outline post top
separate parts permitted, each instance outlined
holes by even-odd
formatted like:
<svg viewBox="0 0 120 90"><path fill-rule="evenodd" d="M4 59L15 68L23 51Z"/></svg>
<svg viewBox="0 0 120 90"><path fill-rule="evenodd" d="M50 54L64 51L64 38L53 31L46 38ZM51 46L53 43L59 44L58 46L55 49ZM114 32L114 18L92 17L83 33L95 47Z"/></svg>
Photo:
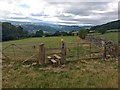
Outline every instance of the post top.
<svg viewBox="0 0 120 90"><path fill-rule="evenodd" d="M44 43L39 44L42 45L44 45Z"/></svg>

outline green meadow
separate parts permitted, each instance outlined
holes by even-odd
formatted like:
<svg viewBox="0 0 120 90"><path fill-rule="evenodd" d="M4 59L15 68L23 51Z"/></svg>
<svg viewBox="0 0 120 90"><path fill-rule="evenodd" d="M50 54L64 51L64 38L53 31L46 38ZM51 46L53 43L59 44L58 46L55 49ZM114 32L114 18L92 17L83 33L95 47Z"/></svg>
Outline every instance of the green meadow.
<svg viewBox="0 0 120 90"><path fill-rule="evenodd" d="M113 59L111 59L108 61L103 61L102 59L98 59L94 60L90 59L92 60L83 60L71 61L67 61L65 65L60 65L56 67L52 66L54 65L40 66L39 64L35 65L32 65L32 62L27 65L20 62L17 62L17 60L6 60L8 61L3 60L2 79L2 84L3 88L99 88L117 88L118 86L118 70L117 72L118 67L117 66L118 62ZM19 40L4 42L2 44L4 48L10 44L18 44L19 46L23 46L19 44L38 44L44 43L46 47L51 48L56 48L60 47L60 41L62 37L66 42L76 42L76 36L64 36L59 37L49 37L35 38L31 38ZM31 49L27 47L29 46L24 46L21 48L25 48L25 50L29 50ZM22 52L18 54L17 53L18 57L21 53L24 54L24 52ZM105 37L109 37L110 36L106 34ZM11 51L9 48L8 51ZM14 49L17 50L17 49L18 48Z"/></svg>

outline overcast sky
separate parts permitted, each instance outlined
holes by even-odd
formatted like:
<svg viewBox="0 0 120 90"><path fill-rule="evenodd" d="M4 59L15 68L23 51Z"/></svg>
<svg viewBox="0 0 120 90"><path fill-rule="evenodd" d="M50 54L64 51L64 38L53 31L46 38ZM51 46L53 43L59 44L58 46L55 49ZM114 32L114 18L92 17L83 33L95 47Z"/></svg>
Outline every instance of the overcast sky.
<svg viewBox="0 0 120 90"><path fill-rule="evenodd" d="M116 0L101 0L97 2L90 0L0 0L0 21L4 20L28 22L46 22L58 24L71 25L96 25L105 23L111 21L117 20L118 18L118 1Z"/></svg>

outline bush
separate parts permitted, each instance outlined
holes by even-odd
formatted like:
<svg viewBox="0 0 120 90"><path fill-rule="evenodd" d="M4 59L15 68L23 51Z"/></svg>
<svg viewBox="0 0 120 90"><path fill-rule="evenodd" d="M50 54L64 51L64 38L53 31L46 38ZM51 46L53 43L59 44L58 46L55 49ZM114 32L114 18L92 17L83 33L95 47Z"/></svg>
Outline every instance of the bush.
<svg viewBox="0 0 120 90"><path fill-rule="evenodd" d="M45 33L41 30L37 31L36 32L35 37L42 37L44 34Z"/></svg>
<svg viewBox="0 0 120 90"><path fill-rule="evenodd" d="M86 36L88 32L86 31L88 30L80 30L78 34L81 39L85 39Z"/></svg>
<svg viewBox="0 0 120 90"><path fill-rule="evenodd" d="M106 30L102 29L101 28L98 32L102 34L105 34L106 32Z"/></svg>

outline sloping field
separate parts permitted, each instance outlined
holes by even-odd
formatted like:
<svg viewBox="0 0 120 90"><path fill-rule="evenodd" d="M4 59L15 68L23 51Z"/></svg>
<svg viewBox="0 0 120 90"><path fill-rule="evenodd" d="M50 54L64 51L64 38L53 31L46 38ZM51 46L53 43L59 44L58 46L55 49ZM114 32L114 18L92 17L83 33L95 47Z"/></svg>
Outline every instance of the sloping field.
<svg viewBox="0 0 120 90"><path fill-rule="evenodd" d="M3 47L9 45L10 44L14 44L12 43L17 44L39 44L43 43L47 46L45 47L58 47L61 41L61 39L64 39L64 41L71 42L75 42L76 41L76 37L72 36L62 36L60 37L49 37L35 38L30 38L26 39L16 40L5 42L2 43L2 45Z"/></svg>
<svg viewBox="0 0 120 90"><path fill-rule="evenodd" d="M113 59L112 59L105 61L96 59L97 60L81 60L70 62L69 60L65 65L61 65L57 67L53 67L52 65L48 65L45 67L43 67L37 64L36 66L34 63L35 62L32 62L25 64L20 63L22 62L14 61L5 61L3 62L2 73L2 84L3 88L117 88L118 86L118 62ZM13 43L18 44L34 44L45 43L46 47L57 47L61 45L55 43L60 43L60 39L62 38L66 41L71 42L76 42L76 37L72 37L74 36L70 37L53 37L45 38L47 37L39 38L34 38L19 40L12 41L6 42L3 43L3 46L6 46Z"/></svg>
<svg viewBox="0 0 120 90"><path fill-rule="evenodd" d="M118 33L116 32L109 32L111 33L107 33L100 35L102 34L96 34L95 33L96 37L100 37L107 40L112 40L114 42L118 42Z"/></svg>

